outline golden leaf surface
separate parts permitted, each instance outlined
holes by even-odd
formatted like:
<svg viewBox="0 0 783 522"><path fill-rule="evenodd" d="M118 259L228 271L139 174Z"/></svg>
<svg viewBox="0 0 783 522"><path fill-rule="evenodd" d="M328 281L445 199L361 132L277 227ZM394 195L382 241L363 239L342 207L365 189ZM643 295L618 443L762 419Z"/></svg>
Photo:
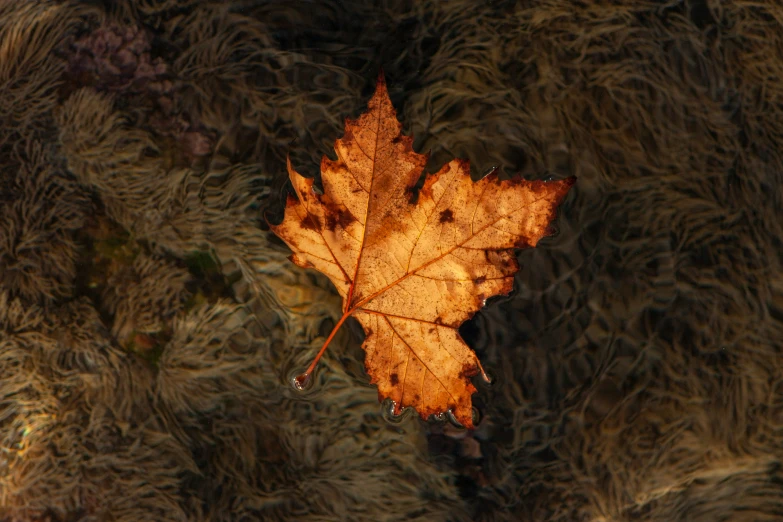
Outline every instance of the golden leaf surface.
<svg viewBox="0 0 783 522"><path fill-rule="evenodd" d="M500 181L495 172L474 183L470 178L468 160L453 160L427 179L416 198L413 191L428 158L413 151L412 138L403 135L382 76L366 112L355 121L346 120L345 135L335 143L337 161L324 157L321 162L323 194L313 192L313 180L299 175L289 163L288 170L296 195L288 195L283 222L270 228L293 249L292 261L301 267L314 268L331 278L343 300L343 315L304 377L308 376L344 319L353 315L365 330L366 369L379 390L379 399L392 398L397 415L403 407L413 406L423 418L450 410L462 425L473 428L471 396L476 390L470 379L482 369L476 356L459 335L458 328L482 307L487 298L512 291L514 274L519 268L513 249L532 247L549 232L559 204L576 179L548 182L515 179Z"/></svg>

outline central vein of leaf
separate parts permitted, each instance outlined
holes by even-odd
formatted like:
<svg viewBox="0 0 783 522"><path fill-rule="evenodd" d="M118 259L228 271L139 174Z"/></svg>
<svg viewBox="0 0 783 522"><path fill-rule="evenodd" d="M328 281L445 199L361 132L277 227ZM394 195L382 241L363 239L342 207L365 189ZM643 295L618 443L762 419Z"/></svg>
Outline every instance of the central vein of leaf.
<svg viewBox="0 0 783 522"><path fill-rule="evenodd" d="M359 253L355 270L354 275L352 279L347 298L344 313L350 315L355 308L348 312L348 308L353 298L355 287L364 249L364 243L366 239L368 224L369 212L375 179L375 175L376 163L382 115L382 111L379 107L375 135L375 141L373 149L373 157L368 159L372 161L371 184L368 194L368 199L365 211L364 224L364 229L361 242L359 248ZM339 325L345 320L342 318Z"/></svg>

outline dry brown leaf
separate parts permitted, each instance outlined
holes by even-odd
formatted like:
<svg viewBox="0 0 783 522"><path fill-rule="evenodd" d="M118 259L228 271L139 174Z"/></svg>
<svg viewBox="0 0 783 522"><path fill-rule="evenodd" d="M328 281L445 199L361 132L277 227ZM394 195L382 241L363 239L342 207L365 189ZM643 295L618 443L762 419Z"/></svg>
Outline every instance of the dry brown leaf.
<svg viewBox="0 0 783 522"><path fill-rule="evenodd" d="M476 390L470 378L482 370L477 357L460 336L457 328L483 306L487 298L512 291L514 274L519 268L513 249L532 247L549 232L557 207L576 179L548 182L515 179L500 181L494 172L473 183L467 160L453 160L427 179L416 198L413 191L428 158L412 150L412 138L403 135L381 75L367 112L355 121L346 121L345 135L336 142L337 161L324 157L321 163L323 194L313 192L313 179L302 177L288 164L289 175L297 196L288 195L283 223L270 228L293 249L292 261L301 267L314 268L331 278L343 300L343 315L306 373L299 380L307 379L339 327L351 315L365 328L366 369L379 390L379 397L393 399L395 414L408 405L414 407L423 418L449 410L467 428L473 427L471 396Z"/></svg>

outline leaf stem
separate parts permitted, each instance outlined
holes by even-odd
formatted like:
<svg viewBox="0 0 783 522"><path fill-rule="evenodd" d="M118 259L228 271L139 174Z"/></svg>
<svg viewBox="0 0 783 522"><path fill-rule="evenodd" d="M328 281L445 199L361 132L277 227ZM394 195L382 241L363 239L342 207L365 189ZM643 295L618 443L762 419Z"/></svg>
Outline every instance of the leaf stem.
<svg viewBox="0 0 783 522"><path fill-rule="evenodd" d="M299 388L304 388L316 366L339 329L349 316L354 312L355 308L345 312L336 324L312 362L304 373L296 377L295 381Z"/></svg>

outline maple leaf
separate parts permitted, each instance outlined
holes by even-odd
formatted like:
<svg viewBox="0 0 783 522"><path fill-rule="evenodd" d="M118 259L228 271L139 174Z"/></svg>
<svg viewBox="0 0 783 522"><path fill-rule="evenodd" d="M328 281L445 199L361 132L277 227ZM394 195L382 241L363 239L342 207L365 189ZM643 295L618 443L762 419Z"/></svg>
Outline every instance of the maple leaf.
<svg viewBox="0 0 783 522"><path fill-rule="evenodd" d="M365 330L366 370L378 388L380 400L392 398L396 415L406 406L413 406L423 418L449 410L464 427L473 428L471 396L476 390L470 378L480 372L486 377L477 357L457 333L460 325L474 315L490 296L511 292L514 274L519 268L513 249L532 247L548 233L557 207L576 179L548 182L514 179L500 181L494 171L475 183L470 178L468 160L453 160L427 179L416 197L413 190L429 157L413 151L411 137L403 135L381 74L367 112L354 121L346 120L345 135L335 143L337 161L324 156L321 162L323 195L313 191L313 180L299 175L288 161L288 170L296 195L288 194L283 222L270 227L295 253L289 258L300 267L317 269L332 280L343 300L343 314L307 371L297 379L300 384L308 378L338 329L350 315L356 318Z"/></svg>

